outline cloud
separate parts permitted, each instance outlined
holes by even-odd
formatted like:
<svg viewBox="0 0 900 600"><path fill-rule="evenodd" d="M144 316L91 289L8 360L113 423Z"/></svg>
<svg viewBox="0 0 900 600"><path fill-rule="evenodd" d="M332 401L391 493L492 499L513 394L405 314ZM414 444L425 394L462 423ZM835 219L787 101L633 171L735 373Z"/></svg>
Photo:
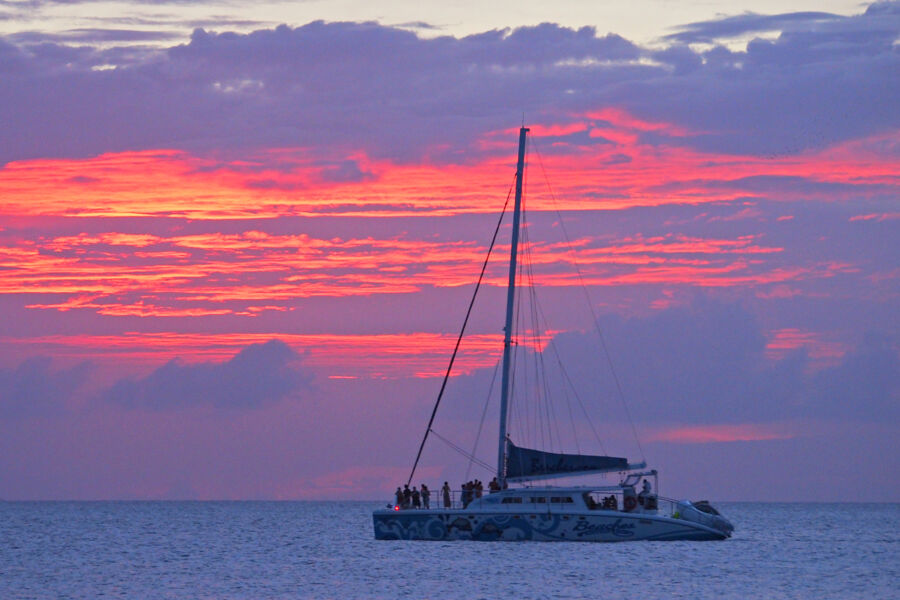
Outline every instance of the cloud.
<svg viewBox="0 0 900 600"><path fill-rule="evenodd" d="M169 31L126 29L96 28L77 28L54 33L38 32L21 32L9 35L9 39L18 44L30 46L41 44L99 44L113 42L141 42L168 41L180 39L183 35L179 32Z"/></svg>
<svg viewBox="0 0 900 600"><path fill-rule="evenodd" d="M899 128L900 120L892 100L900 95L899 60L894 44L898 17L896 9L879 5L852 17L800 12L766 20L751 14L690 25L662 51L642 48L614 34L599 36L593 28L571 29L552 24L492 31L460 38L443 36L424 40L408 30L371 23L312 23L294 28L285 26L243 34L195 30L189 43L166 48L104 47L104 40L146 35L140 32L79 30L77 47L13 36L2 42L3 66L12 77L0 92L2 162L39 157L81 157L128 150L175 148L195 153L246 156L263 147L315 147L326 161L339 161L360 152L372 158L400 161L470 162L496 151L476 144L486 133L516 124L524 111L528 120L566 122L571 116L610 106L627 110L639 118L673 123L693 133L675 137L659 131L642 134L649 140L729 153L792 154ZM686 43L764 27L786 28L777 40L754 39L742 52L718 46L701 52Z"/></svg>
<svg viewBox="0 0 900 600"><path fill-rule="evenodd" d="M104 400L135 408L163 409L202 406L248 409L257 408L297 394L308 388L311 378L300 368L298 355L283 342L274 339L267 342L248 346L224 363L183 364L174 359L142 379L122 379L102 394Z"/></svg>
<svg viewBox="0 0 900 600"><path fill-rule="evenodd" d="M863 16L877 18L880 22L863 24L858 17L846 17L824 12L800 12L766 15L747 13L687 24L677 27L677 32L665 38L684 43L711 43L724 39L741 37L750 34L774 33L823 32L836 33L858 31L875 31L884 35L896 30L900 7L897 2L876 2L868 6Z"/></svg>
<svg viewBox="0 0 900 600"><path fill-rule="evenodd" d="M840 365L819 372L812 382L812 393L816 408L826 414L851 414L876 422L897 422L900 417L900 343L883 334L869 333L855 350L847 354Z"/></svg>
<svg viewBox="0 0 900 600"><path fill-rule="evenodd" d="M627 319L614 315L601 316L604 338L634 421L652 426L654 439L673 441L718 441L788 437L799 432L779 429L777 423L852 419L873 423L899 423L900 411L900 355L897 338L870 334L854 349L812 369L811 349L802 345L775 355L768 350L768 335L757 318L741 306L717 301L706 295L697 295L690 304L660 310L648 316ZM558 398L566 398L568 386L553 370L558 353L579 395L600 403L592 409L597 423L627 421L618 390L595 334L573 332L558 333L541 358ZM473 375L483 383L490 371L484 369ZM517 364L527 365L535 359L522 356ZM557 415L565 415L565 408L556 407ZM529 396L523 387L522 398Z"/></svg>
<svg viewBox="0 0 900 600"><path fill-rule="evenodd" d="M0 419L39 416L49 416L65 410L65 402L73 397L87 381L92 369L90 363L84 362L69 368L55 369L51 358L42 356L27 359L14 369L0 369Z"/></svg>
<svg viewBox="0 0 900 600"><path fill-rule="evenodd" d="M824 12L798 12L772 15L764 15L749 13L693 23L676 27L677 32L665 38L685 43L712 43L725 38L734 38L742 35L784 31L799 28L821 27L821 25L841 21L843 17Z"/></svg>

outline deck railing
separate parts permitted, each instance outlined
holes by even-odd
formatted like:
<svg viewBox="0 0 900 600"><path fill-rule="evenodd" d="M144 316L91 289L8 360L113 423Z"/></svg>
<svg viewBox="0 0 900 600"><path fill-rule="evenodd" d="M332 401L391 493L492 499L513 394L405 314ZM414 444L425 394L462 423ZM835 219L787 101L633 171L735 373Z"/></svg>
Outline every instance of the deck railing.
<svg viewBox="0 0 900 600"><path fill-rule="evenodd" d="M607 493L599 492L591 495L596 500L591 510L613 510L624 512L655 514L663 516L676 516L679 510L678 501L665 497L653 495L651 503L655 500L655 508L649 508L639 504L631 510L625 510L625 503L622 493ZM461 510L466 508L471 502L480 497L490 495L489 491L484 491L480 496L475 492L468 493L457 490L451 490L449 494L449 503L445 502L444 494L439 490L430 494L428 506L425 505L424 499L420 497L419 506L413 506L411 499L409 505L398 504L394 501L389 506L398 510L409 510L442 509ZM541 507L563 509L582 508L580 499L576 499L575 503L569 502L555 501L553 496L549 495L545 501L535 502L529 501L527 496L519 496L524 502L505 506L530 509ZM601 500L607 496L612 496L616 498L615 508L603 508Z"/></svg>
<svg viewBox="0 0 900 600"><path fill-rule="evenodd" d="M486 490L479 496L477 492L473 491L470 493L459 490L451 490L449 494L449 506L445 501L444 495L439 489L437 492L431 491L428 508L433 509L463 509L476 498L491 493ZM420 503L418 507L413 506L411 499L408 505L397 505L396 500L391 506L399 506L399 510L414 510L418 509L423 510L426 508L424 498L420 497ZM468 500L464 501L465 496Z"/></svg>

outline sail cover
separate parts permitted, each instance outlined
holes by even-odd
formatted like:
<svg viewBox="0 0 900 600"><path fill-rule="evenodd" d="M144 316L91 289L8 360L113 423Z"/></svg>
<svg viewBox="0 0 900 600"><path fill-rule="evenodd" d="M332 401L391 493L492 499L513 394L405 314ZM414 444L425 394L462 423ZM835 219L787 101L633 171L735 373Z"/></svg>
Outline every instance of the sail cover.
<svg viewBox="0 0 900 600"><path fill-rule="evenodd" d="M506 475L508 479L535 479L584 474L594 472L610 472L627 470L629 466L626 458L603 456L553 453L518 447L507 439L507 464Z"/></svg>

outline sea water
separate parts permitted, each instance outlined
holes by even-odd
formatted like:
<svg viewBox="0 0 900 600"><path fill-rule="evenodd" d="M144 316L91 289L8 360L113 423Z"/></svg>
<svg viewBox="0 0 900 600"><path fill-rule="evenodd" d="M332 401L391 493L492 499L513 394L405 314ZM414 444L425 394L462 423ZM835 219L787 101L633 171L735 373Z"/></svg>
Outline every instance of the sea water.
<svg viewBox="0 0 900 600"><path fill-rule="evenodd" d="M719 542L630 542L614 544L519 542L422 542L373 540L371 511L383 504L358 502L0 502L0 599L90 599L107 598L164 599L414 598L418 599L483 598L632 598L642 600L658 598L760 598L875 599L900 598L900 504L817 504L721 503L716 506L737 526L733 539Z"/></svg>

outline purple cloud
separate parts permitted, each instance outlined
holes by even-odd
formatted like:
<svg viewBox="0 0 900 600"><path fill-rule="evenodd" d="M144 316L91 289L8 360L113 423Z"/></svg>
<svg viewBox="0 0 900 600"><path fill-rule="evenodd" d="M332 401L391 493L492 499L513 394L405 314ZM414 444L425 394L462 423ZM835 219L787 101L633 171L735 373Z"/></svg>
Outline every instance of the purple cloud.
<svg viewBox="0 0 900 600"><path fill-rule="evenodd" d="M88 363L84 362L69 368L55 369L51 357L34 357L25 360L14 369L0 369L0 420L26 417L45 416L58 416L65 411L65 402L78 392L91 376L92 366Z"/></svg>
<svg viewBox="0 0 900 600"><path fill-rule="evenodd" d="M124 379L116 383L103 394L104 400L132 407L158 409L209 406L220 408L257 408L309 389L310 377L298 366L299 356L283 342L273 339L266 343L248 346L228 361L223 363L184 364L173 360L142 379Z"/></svg>
<svg viewBox="0 0 900 600"><path fill-rule="evenodd" d="M900 9L893 5L873 5L863 14L850 17L802 12L763 20L766 28L791 26L777 40L753 40L743 53L717 47L705 52L694 51L676 34L668 50L646 50L616 35L598 36L593 28L570 29L549 24L455 38L421 39L410 31L371 23L311 23L294 29L286 26L244 34L195 31L189 43L162 51L137 47L101 48L99 43L114 33L98 33L92 48L90 31L79 32L80 47L9 37L0 48L1 66L10 76L0 95L2 161L45 156L86 156L108 151L168 147L242 156L262 147L314 146L330 160L344 159L349 151L363 150L372 157L399 160L473 161L472 141L485 132L514 124L524 111L529 119L568 120L571 114L613 105L648 119L677 123L702 134L678 138L677 142L715 151L780 154L797 152L900 127L892 99L900 96L900 59L894 45ZM746 15L687 26L683 34L711 39L762 28L758 15ZM97 71L93 67L114 64L116 69Z"/></svg>

